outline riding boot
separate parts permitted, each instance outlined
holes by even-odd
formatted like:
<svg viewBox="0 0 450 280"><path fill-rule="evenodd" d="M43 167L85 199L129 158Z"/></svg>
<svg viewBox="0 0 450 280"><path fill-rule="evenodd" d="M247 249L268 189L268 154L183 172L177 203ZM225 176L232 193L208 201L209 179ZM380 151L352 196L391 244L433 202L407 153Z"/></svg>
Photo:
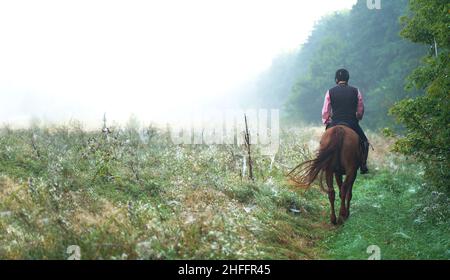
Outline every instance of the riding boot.
<svg viewBox="0 0 450 280"><path fill-rule="evenodd" d="M368 173L367 162L368 155L369 149L369 143L367 142L363 142L361 143L362 153L361 161L360 172L361 174L365 174Z"/></svg>

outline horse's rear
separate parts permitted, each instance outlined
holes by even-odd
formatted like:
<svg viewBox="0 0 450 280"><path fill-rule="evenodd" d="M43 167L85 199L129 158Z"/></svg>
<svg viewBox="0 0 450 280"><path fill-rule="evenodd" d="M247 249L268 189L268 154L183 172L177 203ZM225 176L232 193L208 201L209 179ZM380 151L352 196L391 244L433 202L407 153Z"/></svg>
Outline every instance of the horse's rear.
<svg viewBox="0 0 450 280"><path fill-rule="evenodd" d="M324 146L321 145L320 150L327 149L327 145L333 145L333 143L340 143L333 160L332 164L323 170L328 188L328 196L330 201L331 211L330 219L333 224L339 223L340 224L349 217L350 211L350 202L352 198L352 188L357 175L357 171L360 164L360 159L361 155L359 147L359 137L353 130L345 126L335 126L335 127L328 129L322 138L325 141ZM339 189L341 203L338 220L336 222L335 208L334 210L335 192L333 185L333 174ZM345 180L343 180L343 175L345 175Z"/></svg>
<svg viewBox="0 0 450 280"><path fill-rule="evenodd" d="M327 130L323 135L320 142L319 154L333 150L334 154L329 167L334 167L333 171L337 173L346 174L346 170L355 168L357 170L359 166L361 154L359 147L359 136L350 128L342 125L338 125Z"/></svg>
<svg viewBox="0 0 450 280"><path fill-rule="evenodd" d="M349 215L350 203L352 196L352 188L356 177L361 155L359 148L359 137L353 130L345 126L339 125L326 130L321 139L319 150L315 159L302 163L291 171L289 175L297 184L301 185L310 186L319 175L320 179L320 184L322 187L322 178L324 174L327 185L327 191L331 207L331 215L330 219L333 224L342 223ZM339 215L337 222L334 208L335 192L333 185L333 175L339 187L339 191L341 200L341 205ZM346 175L344 181L342 175Z"/></svg>

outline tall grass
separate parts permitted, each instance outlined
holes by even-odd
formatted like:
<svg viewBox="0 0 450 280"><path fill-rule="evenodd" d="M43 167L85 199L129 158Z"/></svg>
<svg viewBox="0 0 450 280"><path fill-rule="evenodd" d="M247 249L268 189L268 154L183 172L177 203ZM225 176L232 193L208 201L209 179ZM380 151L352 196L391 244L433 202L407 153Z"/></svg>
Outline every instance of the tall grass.
<svg viewBox="0 0 450 280"><path fill-rule="evenodd" d="M344 227L336 229L328 224L328 200L316 187L306 191L295 189L286 183L284 174L298 163L312 156L322 130L318 128L291 128L282 132L280 149L274 160L260 154L256 147L252 152L256 180L252 182L242 175L242 157L245 153L243 147L228 145L211 146L199 145L173 145L167 132L151 127L140 128L132 123L125 127L111 127L107 130L85 130L81 124L75 122L67 125L33 125L28 129L0 128L0 259L68 259L67 247L71 245L79 245L82 259L298 259L365 257L365 243L383 243L384 239L371 239L365 236L387 235L386 225L404 225L404 229L396 227L389 242L399 246L385 249L387 258L432 258L445 257L448 241L442 233L448 229L448 196L439 193L427 195L420 182L420 174L411 179L401 169L406 160L388 153L388 144L381 136L373 135L378 144L370 162L376 174L366 179L358 177L351 220ZM422 248L423 253L415 256L412 252L415 247ZM365 242L356 243L359 237L351 234L358 233ZM412 237L402 243L395 243L406 236ZM433 239L434 249L426 246ZM401 215L395 213L391 208L401 210ZM414 184L415 193L408 192ZM382 205L382 211L372 205Z"/></svg>

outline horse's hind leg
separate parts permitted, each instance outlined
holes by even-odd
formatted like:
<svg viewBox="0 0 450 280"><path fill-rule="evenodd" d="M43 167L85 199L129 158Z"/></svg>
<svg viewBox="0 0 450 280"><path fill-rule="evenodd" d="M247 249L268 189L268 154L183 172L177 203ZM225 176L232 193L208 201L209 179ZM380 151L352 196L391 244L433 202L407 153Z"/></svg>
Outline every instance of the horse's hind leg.
<svg viewBox="0 0 450 280"><path fill-rule="evenodd" d="M344 222L346 214L345 197L346 199L346 185L345 180L340 191L340 196L341 204L339 212L338 224L342 224Z"/></svg>
<svg viewBox="0 0 450 280"><path fill-rule="evenodd" d="M352 179L350 182L349 180L349 184L346 197L346 206L347 206L345 218L347 219L349 217L350 213L350 202L352 198L352 191L354 182L356 178L356 175L357 171L354 171L351 177Z"/></svg>
<svg viewBox="0 0 450 280"><path fill-rule="evenodd" d="M343 175L340 173L335 173L335 178L337 183L339 187L341 187L343 182Z"/></svg>
<svg viewBox="0 0 450 280"><path fill-rule="evenodd" d="M348 219L348 218L350 214L350 202L352 198L352 188L353 186L351 185L348 190L347 192L346 201L346 208L347 206L346 212L344 218L347 219Z"/></svg>
<svg viewBox="0 0 450 280"><path fill-rule="evenodd" d="M352 171L348 173L347 173L344 181L342 185L340 194L341 204L339 215L338 223L341 224L349 215L349 204L350 200L346 200L349 198L351 199L351 189L354 182L356 178L356 171Z"/></svg>
<svg viewBox="0 0 450 280"><path fill-rule="evenodd" d="M346 197L346 212L344 218L347 219L349 215L349 204L351 199L352 193L351 195L352 187L351 187L347 190ZM340 197L344 196L342 194L343 190L344 191L342 187L343 185L343 175L339 173L336 173L335 176L336 181L340 191Z"/></svg>
<svg viewBox="0 0 450 280"><path fill-rule="evenodd" d="M328 196L330 203L331 214L330 215L330 220L332 224L336 224L336 219L334 203L335 203L335 191L333 185L333 172L331 171L326 171L326 181L328 189Z"/></svg>
<svg viewBox="0 0 450 280"><path fill-rule="evenodd" d="M343 181L343 175L339 173L335 173L335 177L338 187L341 193Z"/></svg>

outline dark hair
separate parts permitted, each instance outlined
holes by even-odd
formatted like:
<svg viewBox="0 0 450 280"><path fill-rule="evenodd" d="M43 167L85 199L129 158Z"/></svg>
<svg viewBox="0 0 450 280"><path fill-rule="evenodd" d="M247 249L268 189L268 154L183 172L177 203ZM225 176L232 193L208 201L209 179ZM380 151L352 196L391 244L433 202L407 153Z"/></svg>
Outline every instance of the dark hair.
<svg viewBox="0 0 450 280"><path fill-rule="evenodd" d="M336 71L335 78L336 82L343 81L348 82L350 77L349 72L345 69L340 69Z"/></svg>

